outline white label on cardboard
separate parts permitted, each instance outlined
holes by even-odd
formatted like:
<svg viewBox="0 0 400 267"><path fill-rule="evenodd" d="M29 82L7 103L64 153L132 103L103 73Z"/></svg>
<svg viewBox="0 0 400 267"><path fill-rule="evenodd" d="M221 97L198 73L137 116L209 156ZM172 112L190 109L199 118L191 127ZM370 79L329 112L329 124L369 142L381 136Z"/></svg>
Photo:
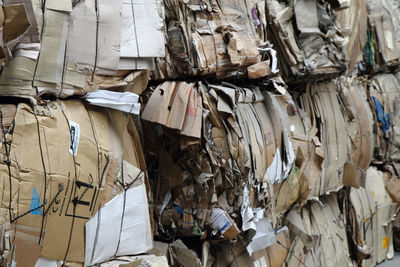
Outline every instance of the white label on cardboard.
<svg viewBox="0 0 400 267"><path fill-rule="evenodd" d="M254 266L257 267L268 267L265 257L264 256L254 262Z"/></svg>
<svg viewBox="0 0 400 267"><path fill-rule="evenodd" d="M216 224L220 230L221 234L224 234L232 225L232 223L223 215L216 220Z"/></svg>
<svg viewBox="0 0 400 267"><path fill-rule="evenodd" d="M70 137L69 148L69 152L75 156L77 155L78 145L79 147L80 129L79 124L76 123L72 121L69 121L70 129Z"/></svg>
<svg viewBox="0 0 400 267"><path fill-rule="evenodd" d="M393 40L392 33L389 31L385 31L384 33L386 41L387 46L389 49L393 49Z"/></svg>

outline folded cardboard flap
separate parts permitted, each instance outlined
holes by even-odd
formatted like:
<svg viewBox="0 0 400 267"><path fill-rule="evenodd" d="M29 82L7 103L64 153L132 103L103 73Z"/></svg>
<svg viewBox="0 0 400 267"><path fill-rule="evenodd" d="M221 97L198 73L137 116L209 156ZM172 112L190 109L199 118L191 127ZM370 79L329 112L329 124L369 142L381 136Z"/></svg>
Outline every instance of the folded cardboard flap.
<svg viewBox="0 0 400 267"><path fill-rule="evenodd" d="M25 5L21 4L16 4L12 5L6 5L2 6L2 26L4 22L3 35L3 40L6 45L13 41L15 42L17 38L23 38L23 34L25 34L30 26L31 26L26 13L25 9ZM7 56L12 51L2 51Z"/></svg>
<svg viewBox="0 0 400 267"><path fill-rule="evenodd" d="M270 65L270 61L268 59L267 61L263 61L247 67L248 77L251 79L255 79L263 77L265 77L271 74L270 68L269 63Z"/></svg>
<svg viewBox="0 0 400 267"><path fill-rule="evenodd" d="M178 133L191 137L200 138L201 133L202 103L201 105L202 99L197 89L197 83L175 82L165 82L157 87L151 96L142 113L142 119L145 120L161 124L169 128L178 130Z"/></svg>

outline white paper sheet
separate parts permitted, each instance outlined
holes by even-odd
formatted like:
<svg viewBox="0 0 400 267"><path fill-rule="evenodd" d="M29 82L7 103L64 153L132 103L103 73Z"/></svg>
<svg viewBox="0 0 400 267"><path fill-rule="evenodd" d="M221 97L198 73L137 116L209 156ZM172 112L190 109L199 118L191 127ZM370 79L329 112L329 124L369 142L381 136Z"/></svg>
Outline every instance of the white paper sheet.
<svg viewBox="0 0 400 267"><path fill-rule="evenodd" d="M273 160L271 164L268 168L265 175L269 180L272 184L283 182L287 178L294 164L295 156L292 144L287 134L286 130L283 130L283 138L285 149L285 154L283 159L279 148L277 148L276 153Z"/></svg>
<svg viewBox="0 0 400 267"><path fill-rule="evenodd" d="M276 239L274 230L271 225L270 221L266 218L262 218L255 222L256 228L256 234L253 238L251 243L247 246L247 251L248 251L250 255L255 251L261 250L266 248L276 243Z"/></svg>
<svg viewBox="0 0 400 267"><path fill-rule="evenodd" d="M138 103L139 97L135 94L130 92L126 92L122 93L105 90L97 90L97 91L89 93L84 97L88 102L94 105L111 108L119 110L124 112L133 114L138 115L140 112L140 103Z"/></svg>

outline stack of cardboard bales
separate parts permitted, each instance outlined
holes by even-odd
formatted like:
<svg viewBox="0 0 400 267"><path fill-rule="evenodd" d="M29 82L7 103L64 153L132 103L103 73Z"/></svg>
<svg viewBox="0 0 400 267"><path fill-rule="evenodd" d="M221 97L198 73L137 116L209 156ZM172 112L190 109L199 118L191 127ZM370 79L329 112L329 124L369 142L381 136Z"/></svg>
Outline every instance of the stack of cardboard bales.
<svg viewBox="0 0 400 267"><path fill-rule="evenodd" d="M363 0L234 0L47 0L4 0L1 5L0 20L2 34L0 86L0 156L1 266L12 266L145 266L355 266L371 266L393 257L393 241L398 239L395 220L400 202L400 73L399 69L400 33L399 29L400 5L394 0L377 1Z"/></svg>
<svg viewBox="0 0 400 267"><path fill-rule="evenodd" d="M366 179L366 188L351 188L349 198L349 206L347 212L348 219L353 231L352 238L354 249L357 250L357 263L366 266L372 266L383 261L387 258L393 257L393 233L391 220L396 208L396 206L385 189L384 174L372 166L367 170Z"/></svg>
<svg viewBox="0 0 400 267"><path fill-rule="evenodd" d="M144 105L142 116L145 151L154 197L155 238L164 242L179 238L198 255L189 261L195 266L201 261L202 266L279 266L286 262L287 266L352 266L358 262L370 266L392 256L391 222L396 212L396 187L399 183L398 161L399 137L396 123L399 117L396 105L400 95L396 74L397 60L386 56L398 48L396 23L400 10L396 2L374 3L362 0L340 1L248 1L164 1L166 9L166 58L158 59L152 79L157 80L142 97ZM357 223L364 223L361 218L366 206L380 210L375 220L376 225L366 237ZM373 191L372 171L380 171L381 176L374 176L386 190ZM184 257L173 253L171 264L182 267ZM374 197L361 199L358 206L353 194L359 191ZM247 39L247 45L241 49L241 45ZM368 241L374 235L375 244ZM271 254L278 247L280 252Z"/></svg>
<svg viewBox="0 0 400 267"><path fill-rule="evenodd" d="M2 98L0 108L1 139L0 144L1 199L0 204L1 216L1 266L55 266L59 264L77 266L90 265L106 261L114 257L144 253L152 248L152 221L148 201L152 199L137 121L140 107L138 94L146 89L151 70L155 67L155 58L164 56L163 9L160 1L104 1L100 0L62 1L11 0L1 2L1 54L0 94ZM124 262L146 263L167 266L167 259L163 256L150 255L146 257L123 259ZM140 239L140 246L130 246L131 239Z"/></svg>

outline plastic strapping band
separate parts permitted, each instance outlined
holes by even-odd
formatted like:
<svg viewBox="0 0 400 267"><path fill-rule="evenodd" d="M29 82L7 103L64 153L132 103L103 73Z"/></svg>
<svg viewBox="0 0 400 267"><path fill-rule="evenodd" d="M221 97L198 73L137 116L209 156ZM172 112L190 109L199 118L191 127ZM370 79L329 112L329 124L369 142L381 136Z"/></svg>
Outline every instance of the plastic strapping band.
<svg viewBox="0 0 400 267"><path fill-rule="evenodd" d="M41 243L43 235L44 222L45 216L45 207L47 191L47 172L43 154L43 150L42 145L40 130L40 124L36 114L35 111L33 113L37 123L37 127L38 141L39 148L41 156L42 166L43 164L44 179L45 183L44 184L43 207L43 211L41 227L39 239L39 244Z"/></svg>
<svg viewBox="0 0 400 267"><path fill-rule="evenodd" d="M98 57L98 44L99 26L99 15L98 0L95 0L95 4L96 20L96 42L95 53L95 57L94 66L92 74L91 80L92 84L94 80L95 71L96 72Z"/></svg>

